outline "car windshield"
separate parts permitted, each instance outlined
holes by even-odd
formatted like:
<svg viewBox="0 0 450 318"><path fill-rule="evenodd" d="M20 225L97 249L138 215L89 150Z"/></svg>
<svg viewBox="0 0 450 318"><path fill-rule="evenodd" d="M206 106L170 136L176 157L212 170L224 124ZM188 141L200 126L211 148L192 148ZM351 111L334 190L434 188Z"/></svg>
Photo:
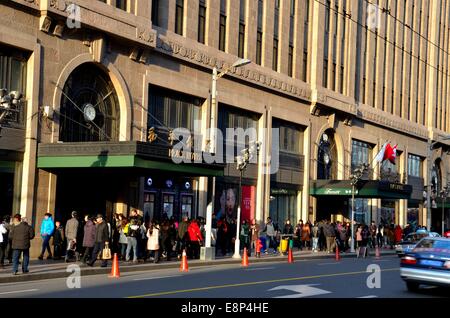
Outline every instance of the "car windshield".
<svg viewBox="0 0 450 318"><path fill-rule="evenodd" d="M426 248L441 249L445 249L450 251L450 239L449 241L437 240L428 239L424 239L420 241L416 247L417 248Z"/></svg>

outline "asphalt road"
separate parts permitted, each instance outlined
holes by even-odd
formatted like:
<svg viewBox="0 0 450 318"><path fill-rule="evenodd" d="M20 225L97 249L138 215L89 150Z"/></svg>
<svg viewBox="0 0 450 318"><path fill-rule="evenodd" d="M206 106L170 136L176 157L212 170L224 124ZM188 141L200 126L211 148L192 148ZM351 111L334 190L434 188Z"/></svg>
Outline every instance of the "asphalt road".
<svg viewBox="0 0 450 318"><path fill-rule="evenodd" d="M108 278L106 274L80 277L80 288L68 288L67 281L76 286L77 280L72 277L22 283L0 284L0 298L13 297L45 297L68 298L72 297L93 298L101 297L134 298L157 297L196 298L314 298L377 298L448 297L450 292L445 288L425 287L417 293L409 293L399 275L399 259L394 255L377 260L373 258L364 259L346 258L337 262L332 259L296 260L294 264L284 262L253 264L246 268L236 265L221 265L203 268L191 268L188 273L181 273L176 269L169 269L124 273L119 279ZM378 265L381 272L368 271L368 266ZM371 283L373 288L369 288L367 284L368 277ZM379 281L372 277L379 273Z"/></svg>

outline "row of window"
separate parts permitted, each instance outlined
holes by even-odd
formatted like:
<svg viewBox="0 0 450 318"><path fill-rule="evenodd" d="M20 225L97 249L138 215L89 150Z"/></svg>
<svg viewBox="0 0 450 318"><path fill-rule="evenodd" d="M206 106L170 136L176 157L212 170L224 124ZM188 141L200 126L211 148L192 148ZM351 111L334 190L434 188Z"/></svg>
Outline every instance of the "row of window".
<svg viewBox="0 0 450 318"><path fill-rule="evenodd" d="M194 126L196 120L201 120L201 106L204 100L191 96L151 86L150 91L150 98L148 118L148 126L166 130L180 127L188 129L192 132L199 128ZM259 115L254 113L246 112L236 108L221 105L219 109L218 127L224 134L224 140L226 136L226 128L241 128L247 130L252 129L256 136L246 135L245 146L248 146L253 138L257 140ZM274 120L274 128L279 128L279 142L280 150L297 154L303 153L303 133L299 128L292 124L277 120ZM239 142L236 135L234 142Z"/></svg>
<svg viewBox="0 0 450 318"><path fill-rule="evenodd" d="M351 165L352 171L357 168L361 166L361 164L366 163L371 164L373 156L372 152L373 148L371 144L356 140L352 140ZM408 154L408 176L421 177L423 176L423 158L412 154ZM398 164L394 165L389 161L387 160L382 163L381 167L382 171L388 171L393 173L397 173L398 169Z"/></svg>
<svg viewBox="0 0 450 318"><path fill-rule="evenodd" d="M304 40L303 47L302 80L306 82L307 76L308 34L309 12L310 0L290 0L289 33L288 66L288 75L293 77L294 71L294 60L296 51L294 47L295 25L295 13L298 4L300 10L304 10L304 24L299 24L303 29ZM279 72L279 57L280 53L279 46L280 18L280 0L275 0L273 41L272 58L272 69ZM242 58L245 56L247 4L247 0L240 0L239 11L238 42L238 56ZM256 58L255 63L262 65L264 32L263 28L264 10L265 1L258 0L257 32L256 37ZM219 35L218 49L226 52L227 18L227 9L229 4L227 0L220 0ZM198 21L198 42L205 44L206 40L206 26L207 0L199 0ZM184 35L184 20L185 0L176 0L175 17L175 33ZM154 25L158 25L159 19L159 13L161 9L161 0L152 0L152 21Z"/></svg>

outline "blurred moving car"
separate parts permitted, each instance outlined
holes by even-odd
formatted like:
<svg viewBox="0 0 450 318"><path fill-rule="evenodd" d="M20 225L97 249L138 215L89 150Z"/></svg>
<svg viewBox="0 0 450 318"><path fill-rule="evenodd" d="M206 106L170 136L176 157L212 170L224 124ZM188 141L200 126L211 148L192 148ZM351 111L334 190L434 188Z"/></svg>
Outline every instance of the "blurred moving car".
<svg viewBox="0 0 450 318"><path fill-rule="evenodd" d="M407 253L401 260L400 269L401 278L405 281L409 291L417 291L421 284L436 286L450 287L450 240L445 238L431 237L426 237L421 240L412 251Z"/></svg>
<svg viewBox="0 0 450 318"><path fill-rule="evenodd" d="M444 233L444 237L449 238L450 238L450 231L448 231Z"/></svg>
<svg viewBox="0 0 450 318"><path fill-rule="evenodd" d="M396 252L399 257L403 257L407 252L412 250L421 239L425 237L437 237L441 236L438 233L434 232L430 232L421 229L413 233L408 234L404 239L397 244L395 248Z"/></svg>

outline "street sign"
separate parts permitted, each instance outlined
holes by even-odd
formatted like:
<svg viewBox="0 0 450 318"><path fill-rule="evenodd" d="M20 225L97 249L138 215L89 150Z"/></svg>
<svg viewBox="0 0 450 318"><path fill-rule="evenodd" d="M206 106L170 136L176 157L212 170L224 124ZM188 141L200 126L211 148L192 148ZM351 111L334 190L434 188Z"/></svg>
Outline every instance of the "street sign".
<svg viewBox="0 0 450 318"><path fill-rule="evenodd" d="M290 295L274 297L275 298L301 298L322 295L331 293L331 292L311 286L316 286L320 284L313 284L309 285L284 285L273 288L267 291L286 290L294 291L296 293Z"/></svg>

